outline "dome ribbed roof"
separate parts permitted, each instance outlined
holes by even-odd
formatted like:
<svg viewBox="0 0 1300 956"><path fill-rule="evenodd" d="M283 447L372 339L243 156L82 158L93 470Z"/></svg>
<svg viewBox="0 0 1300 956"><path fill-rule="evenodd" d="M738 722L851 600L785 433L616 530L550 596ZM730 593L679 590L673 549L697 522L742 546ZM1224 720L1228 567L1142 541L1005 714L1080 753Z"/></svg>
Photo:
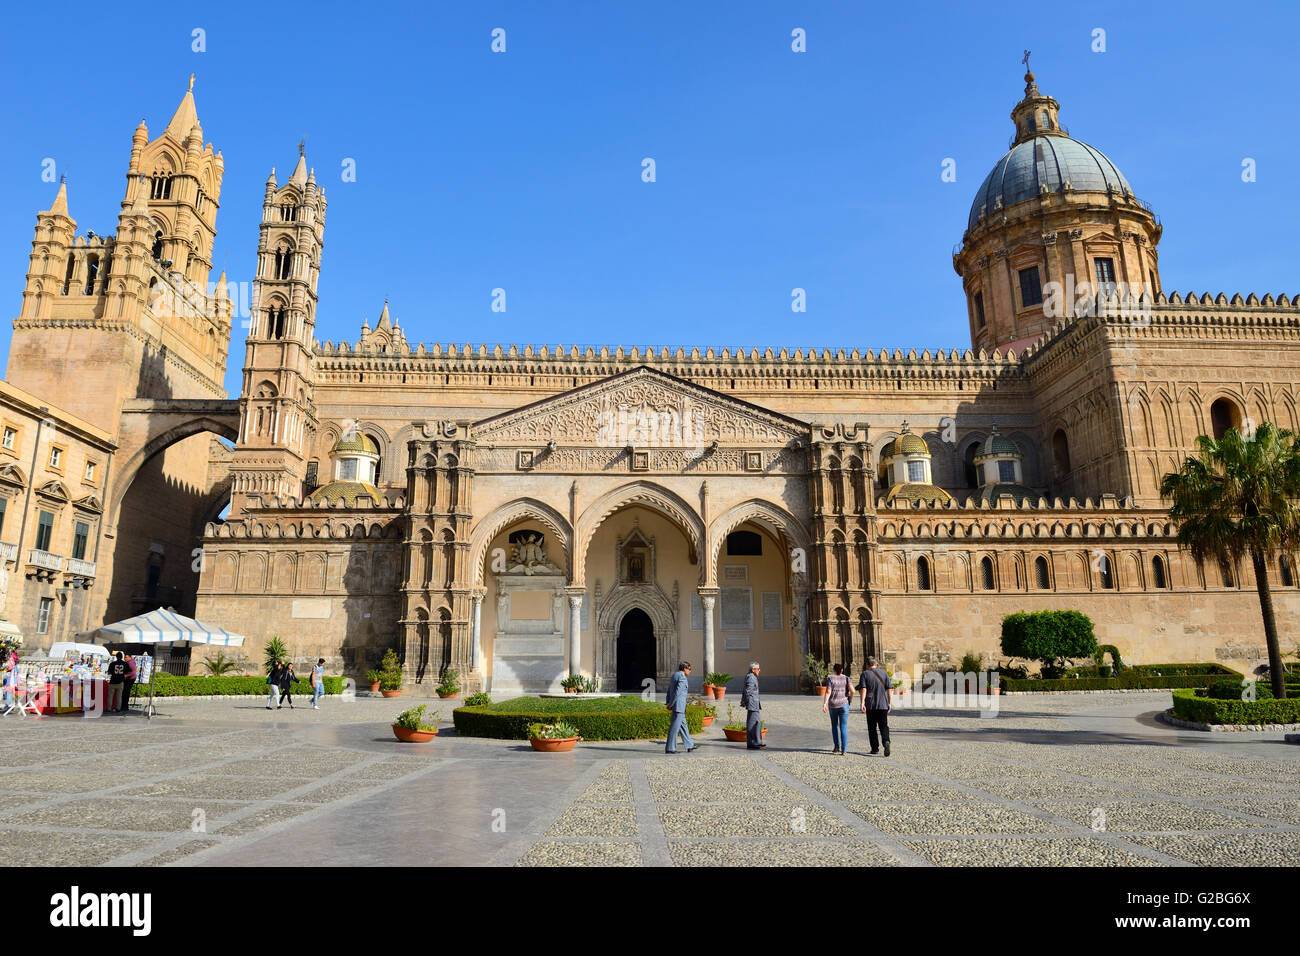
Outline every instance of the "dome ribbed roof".
<svg viewBox="0 0 1300 956"><path fill-rule="evenodd" d="M921 454L929 456L930 452L924 440L917 435L910 432L904 432L881 447L880 456L882 460L899 455Z"/></svg>
<svg viewBox="0 0 1300 956"><path fill-rule="evenodd" d="M991 215L1000 203L1003 208L1040 195L1043 185L1051 193L1060 192L1067 181L1074 191L1106 192L1110 190L1127 197L1133 197L1132 188L1121 172L1100 150L1064 135L1039 135L1016 144L995 165L976 193L969 213L968 229L973 229L984 216Z"/></svg>
<svg viewBox="0 0 1300 956"><path fill-rule="evenodd" d="M368 436L358 431L353 433L351 437L341 437L331 449L331 454L358 452L377 456L379 452L376 443Z"/></svg>
<svg viewBox="0 0 1300 956"><path fill-rule="evenodd" d="M980 456L1007 454L1020 456L1021 452L1019 448L1014 442L1002 435L995 429L981 445L979 451Z"/></svg>
<svg viewBox="0 0 1300 956"><path fill-rule="evenodd" d="M355 507L358 496L370 495L373 504L377 506L382 504L382 498L377 488L368 482L348 481L334 481L320 487L312 492L308 499L313 503L324 501L332 505L342 501L346 507Z"/></svg>
<svg viewBox="0 0 1300 956"><path fill-rule="evenodd" d="M934 485L919 483L906 483L893 486L886 494L885 499L887 503L891 503L897 499L905 499L912 502L923 501L931 503L946 504L952 500L951 495L943 489Z"/></svg>

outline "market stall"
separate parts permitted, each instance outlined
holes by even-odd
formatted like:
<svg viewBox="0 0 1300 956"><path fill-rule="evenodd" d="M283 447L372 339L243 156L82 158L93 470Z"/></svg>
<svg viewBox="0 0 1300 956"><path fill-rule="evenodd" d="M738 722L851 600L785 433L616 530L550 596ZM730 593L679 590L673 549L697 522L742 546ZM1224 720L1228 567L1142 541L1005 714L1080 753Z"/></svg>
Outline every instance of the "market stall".
<svg viewBox="0 0 1300 956"><path fill-rule="evenodd" d="M169 608L159 609L76 635L79 639L100 644L198 644L237 647L242 646L245 638L219 627L206 624L184 616ZM155 668L152 659L148 659L148 672L142 667L137 682L148 680L150 687L149 701L146 708L146 715L151 718L154 713L153 697Z"/></svg>

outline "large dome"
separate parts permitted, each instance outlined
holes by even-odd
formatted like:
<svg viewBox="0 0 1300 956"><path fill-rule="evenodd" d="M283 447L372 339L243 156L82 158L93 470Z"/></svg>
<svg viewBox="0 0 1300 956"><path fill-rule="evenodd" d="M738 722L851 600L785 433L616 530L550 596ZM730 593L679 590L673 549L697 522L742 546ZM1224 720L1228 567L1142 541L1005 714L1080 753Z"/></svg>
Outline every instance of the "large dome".
<svg viewBox="0 0 1300 956"><path fill-rule="evenodd" d="M1088 144L1058 134L1035 136L1016 144L999 160L976 193L968 218L968 229L973 229L981 219L1000 207L1004 208L1039 195L1044 191L1060 193L1067 182L1074 191L1113 192L1132 198L1133 192L1126 178L1104 154Z"/></svg>

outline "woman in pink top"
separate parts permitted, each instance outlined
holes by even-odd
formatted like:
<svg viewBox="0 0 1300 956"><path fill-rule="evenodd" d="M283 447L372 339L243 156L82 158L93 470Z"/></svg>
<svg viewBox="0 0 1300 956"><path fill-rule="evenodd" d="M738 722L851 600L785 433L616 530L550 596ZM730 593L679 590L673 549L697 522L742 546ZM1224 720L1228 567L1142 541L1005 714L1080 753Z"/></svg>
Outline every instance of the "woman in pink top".
<svg viewBox="0 0 1300 956"><path fill-rule="evenodd" d="M828 690L823 702L823 713L830 713L834 753L842 755L847 752L847 727L850 702L853 692L851 681L843 672L843 665L837 662L833 667L834 673L827 677L826 684Z"/></svg>
<svg viewBox="0 0 1300 956"><path fill-rule="evenodd" d="M124 684L123 697L120 712L125 713L129 711L130 707L130 698L133 686L136 681L139 672L138 665L134 656L126 655L127 670L124 679Z"/></svg>

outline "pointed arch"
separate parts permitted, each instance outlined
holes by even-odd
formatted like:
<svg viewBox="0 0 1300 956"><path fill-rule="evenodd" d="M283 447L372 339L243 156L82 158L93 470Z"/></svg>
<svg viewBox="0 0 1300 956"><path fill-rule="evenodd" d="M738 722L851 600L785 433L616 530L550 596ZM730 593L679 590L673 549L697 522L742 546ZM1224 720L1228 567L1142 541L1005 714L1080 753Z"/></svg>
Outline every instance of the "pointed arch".
<svg viewBox="0 0 1300 956"><path fill-rule="evenodd" d="M503 530L521 521L530 519L538 521L552 533L562 549L571 579L574 562L573 531L567 519L556 509L538 499L526 497L516 499L499 506L476 523L470 537L470 564L474 585L483 586L487 547Z"/></svg>
<svg viewBox="0 0 1300 956"><path fill-rule="evenodd" d="M714 581L715 573L710 561L699 561L706 537L706 529L695 508L674 492L652 481L638 480L612 489L599 497L587 507L579 518L574 533L575 552L572 562L571 579L575 586L584 584L586 556L592 537L606 518L624 507L638 505L657 512L680 527L688 542L690 562L699 564L699 579L702 586Z"/></svg>

